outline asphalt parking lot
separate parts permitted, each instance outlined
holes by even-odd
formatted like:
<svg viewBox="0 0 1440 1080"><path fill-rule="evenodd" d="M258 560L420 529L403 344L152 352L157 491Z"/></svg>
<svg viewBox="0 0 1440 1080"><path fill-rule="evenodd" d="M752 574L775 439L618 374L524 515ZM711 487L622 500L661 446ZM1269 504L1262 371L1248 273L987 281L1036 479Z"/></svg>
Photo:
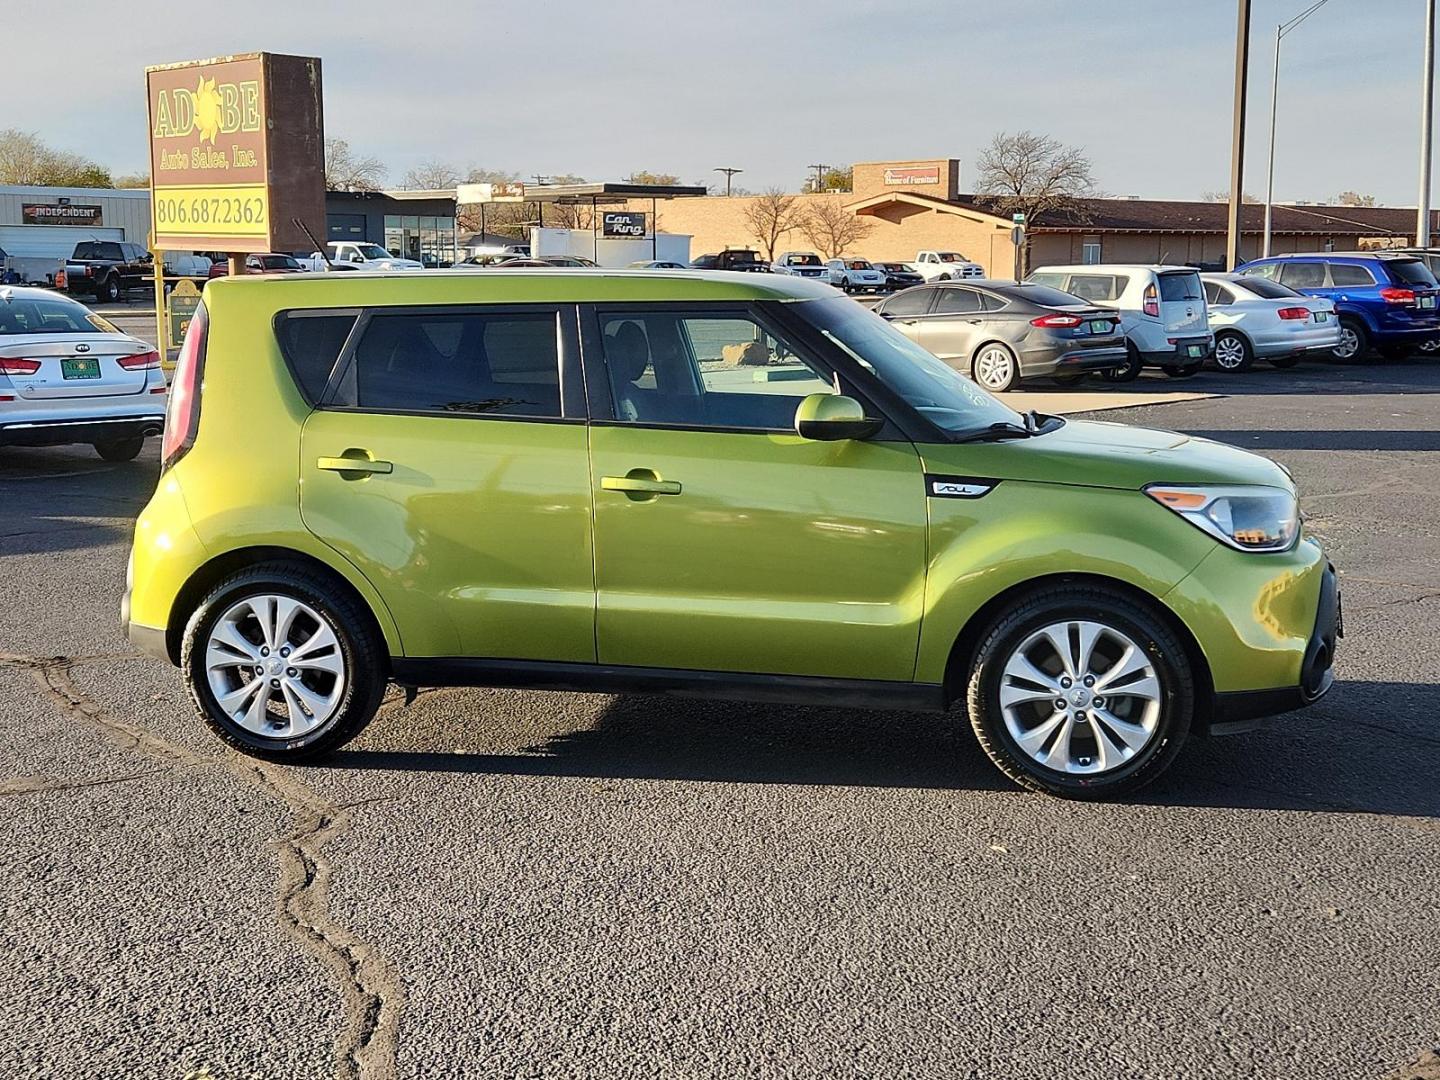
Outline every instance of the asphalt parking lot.
<svg viewBox="0 0 1440 1080"><path fill-rule="evenodd" d="M1200 433L1276 457L1296 474L1310 524L1342 571L1346 621L1335 691L1317 707L1245 736L1191 743L1159 783L1126 803L1087 806L1019 793L944 718L668 699L469 690L425 691L410 707L393 697L362 737L320 768L265 767L226 751L193 717L174 670L134 654L115 625L131 523L156 480L154 444L135 464L109 465L86 449L0 451L0 813L4 834L0 1075L305 1080L328 1077L583 1077L1407 1078L1440 1075L1415 1062L1440 1044L1440 524L1434 481L1440 446L1440 362L1421 361L1141 382L1140 394L1181 390L1221 395L1104 413L1102 418Z"/></svg>

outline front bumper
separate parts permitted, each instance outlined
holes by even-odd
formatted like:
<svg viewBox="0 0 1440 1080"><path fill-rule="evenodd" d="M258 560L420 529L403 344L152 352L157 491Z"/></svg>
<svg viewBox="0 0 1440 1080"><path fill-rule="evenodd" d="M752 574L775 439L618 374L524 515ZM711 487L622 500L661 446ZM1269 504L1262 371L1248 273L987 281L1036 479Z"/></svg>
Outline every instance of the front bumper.
<svg viewBox="0 0 1440 1080"><path fill-rule="evenodd" d="M87 444L134 437L159 436L163 430L164 418L163 414L82 418L58 420L31 420L0 424L0 446L21 446L36 447Z"/></svg>

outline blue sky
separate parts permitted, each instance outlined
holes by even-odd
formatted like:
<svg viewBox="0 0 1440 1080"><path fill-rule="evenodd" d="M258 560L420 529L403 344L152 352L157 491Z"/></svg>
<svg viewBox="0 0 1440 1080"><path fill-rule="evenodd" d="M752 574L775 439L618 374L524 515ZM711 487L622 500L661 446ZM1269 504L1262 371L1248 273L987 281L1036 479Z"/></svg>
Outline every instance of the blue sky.
<svg viewBox="0 0 1440 1080"><path fill-rule="evenodd" d="M478 3L464 0L255 0L198 6L135 0L123 5L80 3L57 22L51 1L5 0L6 26L30 30L5 35L0 127L19 127L128 173L145 163L143 65L258 49L323 57L327 132L387 161L392 182L425 157L496 168L614 179L636 169L676 172L686 181L715 179L714 166L742 166L744 187L799 186L808 163L959 156L966 188L978 150L999 130L1033 129L1088 149L1099 184L1110 193L1188 199L1227 185L1235 6L1230 0L1095 0L1045 3L1038 0L773 0ZM1388 205L1413 205L1417 196L1422 0L1333 0L1285 40L1282 59L1276 199L1326 199L1347 188L1371 193ZM1247 190L1262 196L1274 24L1303 9L1309 0L1255 0Z"/></svg>

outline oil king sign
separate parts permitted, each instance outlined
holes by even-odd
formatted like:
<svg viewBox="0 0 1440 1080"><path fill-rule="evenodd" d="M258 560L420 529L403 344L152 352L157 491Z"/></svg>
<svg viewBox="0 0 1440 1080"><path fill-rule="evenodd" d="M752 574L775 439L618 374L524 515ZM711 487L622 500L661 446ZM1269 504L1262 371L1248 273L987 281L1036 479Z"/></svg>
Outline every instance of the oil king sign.
<svg viewBox="0 0 1440 1080"><path fill-rule="evenodd" d="M318 235L324 236L323 129L319 59L259 53L147 68L152 184L152 220L157 250L217 250L235 252L300 249L311 245L294 219L303 220Z"/></svg>

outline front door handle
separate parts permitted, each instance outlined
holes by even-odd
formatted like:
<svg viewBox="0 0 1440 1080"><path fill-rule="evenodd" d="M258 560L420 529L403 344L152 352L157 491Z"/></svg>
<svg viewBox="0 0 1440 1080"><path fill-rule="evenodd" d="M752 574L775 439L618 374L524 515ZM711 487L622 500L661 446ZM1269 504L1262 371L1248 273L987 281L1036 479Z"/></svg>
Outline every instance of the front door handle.
<svg viewBox="0 0 1440 1080"><path fill-rule="evenodd" d="M632 475L622 476L601 476L601 490L650 495L679 495L682 490L681 482L660 480L653 475Z"/></svg>
<svg viewBox="0 0 1440 1080"><path fill-rule="evenodd" d="M359 456L364 451L347 451L345 455L334 457L319 457L315 465L321 470L345 473L374 474L389 474L393 472L393 462L373 459L368 456Z"/></svg>

